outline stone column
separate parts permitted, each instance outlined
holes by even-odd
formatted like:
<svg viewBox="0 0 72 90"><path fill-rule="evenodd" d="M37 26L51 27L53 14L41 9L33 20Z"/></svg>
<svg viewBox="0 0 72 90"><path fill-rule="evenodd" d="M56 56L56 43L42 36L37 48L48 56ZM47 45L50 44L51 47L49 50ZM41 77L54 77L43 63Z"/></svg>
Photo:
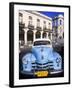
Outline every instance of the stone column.
<svg viewBox="0 0 72 90"><path fill-rule="evenodd" d="M43 32L43 31L41 31L41 38L42 40Z"/></svg>
<svg viewBox="0 0 72 90"><path fill-rule="evenodd" d="M48 34L49 34L47 31L47 38L46 36L47 40L49 38Z"/></svg>
<svg viewBox="0 0 72 90"><path fill-rule="evenodd" d="M27 45L27 33L28 29L24 29L24 37L25 45Z"/></svg>
<svg viewBox="0 0 72 90"><path fill-rule="evenodd" d="M36 31L38 30L33 30L33 43L35 41L36 37Z"/></svg>

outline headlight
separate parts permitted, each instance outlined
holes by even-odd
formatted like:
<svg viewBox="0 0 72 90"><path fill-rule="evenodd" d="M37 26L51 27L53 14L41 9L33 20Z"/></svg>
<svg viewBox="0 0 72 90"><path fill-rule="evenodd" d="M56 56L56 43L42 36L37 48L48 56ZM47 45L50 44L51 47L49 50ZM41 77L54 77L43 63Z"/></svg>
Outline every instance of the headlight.
<svg viewBox="0 0 72 90"><path fill-rule="evenodd" d="M22 62L23 64L27 64L28 63L25 58L24 60L23 58Z"/></svg>
<svg viewBox="0 0 72 90"><path fill-rule="evenodd" d="M60 63L61 62L61 58L57 58L56 61L56 63Z"/></svg>
<svg viewBox="0 0 72 90"><path fill-rule="evenodd" d="M56 61L58 67L59 67L61 60L61 58L57 58Z"/></svg>

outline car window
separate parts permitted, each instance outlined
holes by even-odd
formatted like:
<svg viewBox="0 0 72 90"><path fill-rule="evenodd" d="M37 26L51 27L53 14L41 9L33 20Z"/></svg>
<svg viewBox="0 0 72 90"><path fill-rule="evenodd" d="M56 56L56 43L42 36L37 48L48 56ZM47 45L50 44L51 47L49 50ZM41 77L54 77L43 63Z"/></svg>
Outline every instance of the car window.
<svg viewBox="0 0 72 90"><path fill-rule="evenodd" d="M35 41L34 44L34 46L39 45L50 45L50 41Z"/></svg>

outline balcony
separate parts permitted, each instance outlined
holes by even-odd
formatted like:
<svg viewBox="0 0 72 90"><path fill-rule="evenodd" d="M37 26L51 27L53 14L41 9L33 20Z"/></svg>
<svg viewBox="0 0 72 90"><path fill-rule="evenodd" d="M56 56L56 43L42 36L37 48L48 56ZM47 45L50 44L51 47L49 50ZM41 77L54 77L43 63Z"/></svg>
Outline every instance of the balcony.
<svg viewBox="0 0 72 90"><path fill-rule="evenodd" d="M43 28L44 31L52 33L52 29L48 28Z"/></svg>
<svg viewBox="0 0 72 90"><path fill-rule="evenodd" d="M19 23L19 29L21 29L25 28L25 23Z"/></svg>
<svg viewBox="0 0 72 90"><path fill-rule="evenodd" d="M28 27L30 30L34 30L34 26L32 25L28 25Z"/></svg>
<svg viewBox="0 0 72 90"><path fill-rule="evenodd" d="M47 28L45 27L44 26L43 30L47 31Z"/></svg>
<svg viewBox="0 0 72 90"><path fill-rule="evenodd" d="M42 29L39 25L38 27L37 25L36 30L42 30Z"/></svg>

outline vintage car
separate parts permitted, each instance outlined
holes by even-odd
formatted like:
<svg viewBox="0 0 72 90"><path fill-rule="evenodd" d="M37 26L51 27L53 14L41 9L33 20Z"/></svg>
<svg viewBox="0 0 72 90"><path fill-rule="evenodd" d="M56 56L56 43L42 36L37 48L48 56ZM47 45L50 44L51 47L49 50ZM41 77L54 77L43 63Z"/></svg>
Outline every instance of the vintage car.
<svg viewBox="0 0 72 90"><path fill-rule="evenodd" d="M62 71L62 58L58 53L53 50L52 46L52 42L48 39L36 39L34 42L32 47L31 50L23 51L25 52L21 54L21 59L20 57L21 62L20 67L21 65L20 69L21 68L20 70L22 74L33 75L35 75L39 77L44 76L48 76L50 74L55 74L63 72Z"/></svg>

